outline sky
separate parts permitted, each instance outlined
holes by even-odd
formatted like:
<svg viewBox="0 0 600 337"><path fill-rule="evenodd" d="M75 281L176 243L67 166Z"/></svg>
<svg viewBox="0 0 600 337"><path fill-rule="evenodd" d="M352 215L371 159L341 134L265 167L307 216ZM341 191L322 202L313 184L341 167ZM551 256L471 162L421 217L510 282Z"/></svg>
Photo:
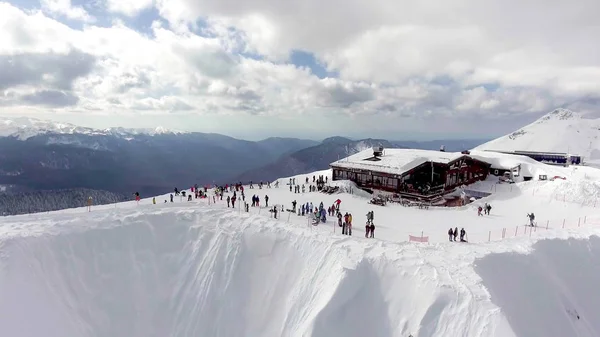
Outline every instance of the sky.
<svg viewBox="0 0 600 337"><path fill-rule="evenodd" d="M216 132L246 139L285 136L317 139L334 135L396 139L489 138L509 133L559 106L588 114L600 111L600 44L595 42L600 33L600 1L594 0L460 0L444 1L422 0L313 0L291 1L269 0L15 0L0 2L0 116L25 116L62 121L90 127L162 127L186 131Z"/></svg>

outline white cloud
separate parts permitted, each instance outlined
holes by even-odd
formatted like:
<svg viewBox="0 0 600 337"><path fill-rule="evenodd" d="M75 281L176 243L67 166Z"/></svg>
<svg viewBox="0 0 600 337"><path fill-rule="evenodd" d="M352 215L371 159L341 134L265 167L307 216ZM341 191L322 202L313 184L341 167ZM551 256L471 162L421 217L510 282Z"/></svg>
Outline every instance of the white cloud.
<svg viewBox="0 0 600 337"><path fill-rule="evenodd" d="M153 0L106 0L107 9L111 12L122 14L131 17L136 15L143 10L153 7Z"/></svg>
<svg viewBox="0 0 600 337"><path fill-rule="evenodd" d="M449 131L468 135L479 120L499 119L516 120L545 112L559 105L571 104L591 110L600 95L600 46L592 40L600 34L594 13L600 11L600 3L594 0L578 0L574 3L534 0L524 3L516 0L411 1L308 0L291 2L271 0L106 0L103 14L112 24L93 25L94 15L66 0L42 0L42 11L26 11L0 1L0 60L8 67L0 81L0 102L8 112L31 112L76 113L87 112L106 115L165 114L182 123L202 115L216 131L227 132L231 128L243 129L262 116L276 125L293 120L299 127L313 132L350 134L366 128L389 133L451 127ZM288 64L291 50L311 51L330 71L340 74L338 78L319 79L308 70ZM148 32L140 33L109 14L115 13L134 18L152 5L168 24L155 21ZM58 21L63 17L88 23L78 30ZM443 123L451 118L472 120L472 124ZM261 59L249 58L248 54L262 55Z"/></svg>
<svg viewBox="0 0 600 337"><path fill-rule="evenodd" d="M50 14L61 15L73 20L78 20L86 22L94 22L96 19L89 15L87 11L80 6L74 6L71 4L71 0L41 0L42 9L50 13Z"/></svg>

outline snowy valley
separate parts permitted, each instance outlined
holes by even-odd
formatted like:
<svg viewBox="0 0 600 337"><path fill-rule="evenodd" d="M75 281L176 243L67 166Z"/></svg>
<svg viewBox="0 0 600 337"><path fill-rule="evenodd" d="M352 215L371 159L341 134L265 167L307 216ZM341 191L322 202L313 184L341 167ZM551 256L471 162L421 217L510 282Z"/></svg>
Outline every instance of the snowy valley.
<svg viewBox="0 0 600 337"><path fill-rule="evenodd" d="M332 181L332 169L281 178L266 187L244 185L246 203L255 194L261 198L260 206L250 206L247 212L239 201L231 208L227 199L234 191L225 192L221 200L210 186L207 198L187 198L167 194L135 201L0 218L1 269L0 274L0 333L7 336L92 336L97 337L196 336L229 337L263 336L362 337L479 337L600 337L600 305L596 289L600 281L600 169L581 165L550 166L525 157L487 152L481 148L470 152L473 157L509 166L520 165L520 170L535 179L500 184L494 175L467 188L488 195L459 207L408 207L392 203L382 206L368 204L372 196L347 180ZM353 214L354 223L352 236L342 234L335 218L314 226L309 216L283 211L276 215L268 210L292 208L292 203L330 206L340 200L340 212ZM338 193L292 192L289 180L312 186L314 177L322 176ZM453 227L466 229L468 242L449 242L447 231ZM365 238L365 213L374 210L375 238ZM487 202L493 206L489 215L478 216L477 208ZM530 148L534 142L500 150L545 150ZM527 213L536 212L536 227L528 226ZM503 138L489 144L501 144Z"/></svg>

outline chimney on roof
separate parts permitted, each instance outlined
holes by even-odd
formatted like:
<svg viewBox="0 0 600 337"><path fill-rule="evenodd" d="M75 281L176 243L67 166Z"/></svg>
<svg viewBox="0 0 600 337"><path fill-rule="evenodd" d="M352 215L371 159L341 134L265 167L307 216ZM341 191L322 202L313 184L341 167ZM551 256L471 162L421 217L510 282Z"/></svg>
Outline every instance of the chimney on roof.
<svg viewBox="0 0 600 337"><path fill-rule="evenodd" d="M445 152L445 145L441 145L440 150L441 152Z"/></svg>
<svg viewBox="0 0 600 337"><path fill-rule="evenodd" d="M383 156L384 147L383 146L373 147L373 156L375 157L379 157Z"/></svg>

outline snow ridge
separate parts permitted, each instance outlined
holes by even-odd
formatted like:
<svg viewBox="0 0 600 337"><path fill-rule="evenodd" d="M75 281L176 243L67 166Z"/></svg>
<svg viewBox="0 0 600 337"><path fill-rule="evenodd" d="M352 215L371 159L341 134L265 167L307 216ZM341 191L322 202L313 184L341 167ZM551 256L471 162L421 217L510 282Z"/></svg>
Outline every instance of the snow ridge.
<svg viewBox="0 0 600 337"><path fill-rule="evenodd" d="M51 133L53 134L70 135L75 134L112 136L125 137L139 135L148 135L173 134L186 133L181 131L169 130L160 126L153 129L142 129L115 127L103 129L97 129L78 126L73 124L57 122L32 118L20 117L14 118L0 117L0 137L14 137L20 140L26 140L34 136Z"/></svg>
<svg viewBox="0 0 600 337"><path fill-rule="evenodd" d="M200 208L191 210L117 211L94 218L72 218L26 237L16 236L2 240L4 256L0 281L0 324L3 334L14 336L212 336L216 337L257 336L404 336L421 330L420 336L469 335L493 335L494 326L502 319L495 308L475 305L478 294L485 296L483 288L471 289L468 282L453 270L428 262L424 256L438 253L427 249L423 253L417 246L372 241L358 242L350 238L325 235L256 216L244 218L228 210ZM40 222L22 220L8 225L34 229Z"/></svg>
<svg viewBox="0 0 600 337"><path fill-rule="evenodd" d="M600 160L600 119L589 119L576 112L565 109L556 109L528 125L514 132L476 147L475 150L522 151L557 152L583 156L585 160Z"/></svg>

